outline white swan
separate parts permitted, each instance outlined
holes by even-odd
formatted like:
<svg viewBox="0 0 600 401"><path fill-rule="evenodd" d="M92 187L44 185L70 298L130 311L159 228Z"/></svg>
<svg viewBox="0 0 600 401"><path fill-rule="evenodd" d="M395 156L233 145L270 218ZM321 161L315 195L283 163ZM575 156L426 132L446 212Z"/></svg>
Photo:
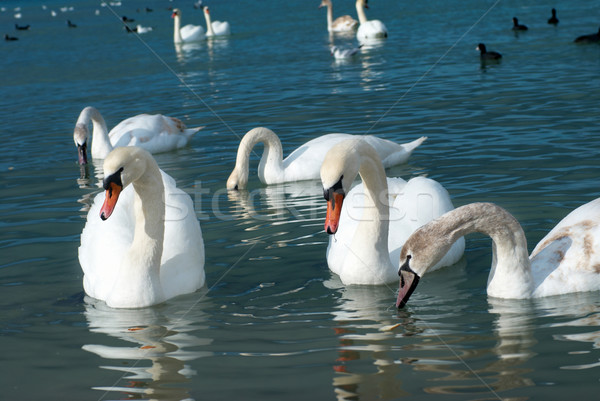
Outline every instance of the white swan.
<svg viewBox="0 0 600 401"><path fill-rule="evenodd" d="M398 280L398 257L402 246L411 233L419 227L453 208L448 192L436 181L422 177L413 178L407 182L399 178L386 178L382 163L374 148L362 139L350 139L337 144L328 152L320 171L327 207L325 229L330 236L327 252L327 260L330 270L339 275L344 284L382 284ZM435 267L440 267L456 263L462 256L464 249L464 240L459 239ZM350 190L352 184L359 173L363 183Z"/></svg>
<svg viewBox="0 0 600 401"><path fill-rule="evenodd" d="M230 35L230 24L226 21L212 21L211 18L209 8L208 6L204 6L203 9L207 27L206 37L223 36Z"/></svg>
<svg viewBox="0 0 600 401"><path fill-rule="evenodd" d="M333 21L333 6L331 0L322 0L318 8L327 7L327 28L329 32L336 32L340 33L347 32L352 32L357 29L359 24L357 20L348 15L344 15L337 18Z"/></svg>
<svg viewBox="0 0 600 401"><path fill-rule="evenodd" d="M113 150L104 161L104 187L106 191L97 195L87 217L87 221L81 235L81 244L79 248L79 260L84 274L83 283L86 294L94 298L105 301L108 306L116 308L137 308L157 304L176 296L193 292L204 285L204 248L201 230L189 195L177 188L173 179L159 169L158 165L149 153L137 147L124 147Z"/></svg>
<svg viewBox="0 0 600 401"><path fill-rule="evenodd" d="M365 13L364 8L368 8L367 0L356 0L356 9L360 24L356 36L359 41L367 41L372 39L376 39L387 38L388 34L387 29L381 21L377 20L368 20Z"/></svg>
<svg viewBox="0 0 600 401"><path fill-rule="evenodd" d="M200 41L205 39L205 34L203 26L189 24L181 27L181 10L177 8L173 10L172 17L174 20L174 43L176 44L192 42Z"/></svg>
<svg viewBox="0 0 600 401"><path fill-rule="evenodd" d="M96 108L89 106L83 109L78 118L73 134L75 144L78 148L80 164L87 164L87 147L89 136L88 126L91 120L93 125L91 154L93 158L104 159L115 147L130 146L140 147L152 153L159 153L181 148L187 145L193 135L204 127L192 128L188 129L182 121L176 118L164 116L159 114L155 115L141 114L122 121L109 132L104 119Z"/></svg>
<svg viewBox="0 0 600 401"><path fill-rule="evenodd" d="M455 239L472 232L479 232L492 237L492 264L487 286L487 294L491 297L510 299L536 298L569 293L600 290L600 197L574 210L561 221L538 244L529 257L525 235L519 222L507 211L492 203L475 203L466 205L449 212L417 230L406 242L400 256L400 290L397 301L398 308L405 305L419 280L452 244Z"/></svg>
<svg viewBox="0 0 600 401"><path fill-rule="evenodd" d="M238 149L235 167L227 181L227 189L243 189L247 186L249 171L249 157L254 146L258 143L264 143L264 150L258 168L258 175L261 182L269 184L315 179L319 179L319 170L327 152L333 145L344 140L357 137L362 138L375 148L386 168L406 162L414 149L428 138L422 137L412 142L400 145L391 141L371 136L358 136L347 134L328 134L314 139L302 145L283 160L283 152L281 142L275 133L268 128L258 127L247 132L241 141Z"/></svg>

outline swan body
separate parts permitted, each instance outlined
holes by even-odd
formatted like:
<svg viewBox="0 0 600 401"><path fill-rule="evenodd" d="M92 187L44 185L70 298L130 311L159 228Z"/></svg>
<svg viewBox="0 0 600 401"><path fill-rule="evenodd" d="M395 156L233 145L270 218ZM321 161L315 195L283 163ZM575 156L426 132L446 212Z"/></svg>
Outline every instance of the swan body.
<svg viewBox="0 0 600 401"><path fill-rule="evenodd" d="M405 144L397 144L391 141L371 136L359 136L347 134L327 134L314 139L300 146L284 159L281 142L276 134L268 128L258 127L247 132L240 142L237 153L236 164L227 181L227 189L242 189L247 187L249 171L249 157L254 146L259 143L264 143L264 150L258 168L258 175L261 182L269 184L316 179L319 179L319 171L327 153L332 146L344 140L357 137L362 138L376 149L386 168L406 162L414 150L427 138L423 137Z"/></svg>
<svg viewBox="0 0 600 401"><path fill-rule="evenodd" d="M79 152L79 160L81 165L87 163L87 143L90 136L88 126L91 120L93 126L92 135L92 144L91 153L93 158L104 159L115 147L132 146L140 147L152 153L159 153L181 148L188 144L192 136L203 127L193 128L188 129L182 121L176 118L158 114L156 115L140 114L122 121L109 132L104 119L98 110L93 107L89 106L82 110L78 118L74 131L74 140Z"/></svg>
<svg viewBox="0 0 600 401"><path fill-rule="evenodd" d="M172 15L173 20L174 18L174 43L178 44L185 43L200 41L205 39L205 34L203 26L189 24L181 27L181 9L174 9Z"/></svg>
<svg viewBox="0 0 600 401"><path fill-rule="evenodd" d="M204 6L203 9L204 14L207 26L207 30L206 35L207 37L222 36L230 35L230 24L226 21L212 21L211 19L210 12L208 6Z"/></svg>
<svg viewBox="0 0 600 401"><path fill-rule="evenodd" d="M350 139L337 144L328 152L320 172L325 198L328 204L325 229L330 235L327 251L327 260L330 270L338 275L344 284L383 284L398 280L398 257L403 244L414 230L454 208L447 191L436 181L422 177L411 178L408 182L400 178L387 178L381 161L375 149L362 139ZM456 263L462 256L464 249L464 240L458 240L437 264L436 268ZM349 190L358 173L363 183Z"/></svg>
<svg viewBox="0 0 600 401"><path fill-rule="evenodd" d="M193 292L204 285L204 248L201 229L195 214L191 198L183 191L177 188L174 180L159 169L151 155L142 149L131 146L113 150L104 161L104 187L107 191L97 195L87 217L86 224L82 232L79 259L84 274L83 283L87 295L106 302L108 306L116 308L137 308L157 304L176 296Z"/></svg>
<svg viewBox="0 0 600 401"><path fill-rule="evenodd" d="M378 39L387 38L388 34L387 29L381 21L377 20L368 20L365 13L364 9L368 7L366 0L357 0L355 5L360 24L358 28L356 36L359 41L366 41L374 39Z"/></svg>
<svg viewBox="0 0 600 401"><path fill-rule="evenodd" d="M333 20L333 6L331 0L322 0L319 8L323 7L327 7L327 28L329 32L340 33L357 31L355 30L358 28L359 22L350 16L348 15L341 16Z"/></svg>
<svg viewBox="0 0 600 401"><path fill-rule="evenodd" d="M417 230L406 242L400 254L401 280L397 306L401 307L407 302L419 279L438 259L457 237L473 232L479 232L492 237L492 264L486 291L490 297L509 299L523 299L544 297L569 293L600 290L600 243L600 198L576 208L561 221L538 243L529 257L526 238L519 222L507 211L492 203L472 203L453 210Z"/></svg>

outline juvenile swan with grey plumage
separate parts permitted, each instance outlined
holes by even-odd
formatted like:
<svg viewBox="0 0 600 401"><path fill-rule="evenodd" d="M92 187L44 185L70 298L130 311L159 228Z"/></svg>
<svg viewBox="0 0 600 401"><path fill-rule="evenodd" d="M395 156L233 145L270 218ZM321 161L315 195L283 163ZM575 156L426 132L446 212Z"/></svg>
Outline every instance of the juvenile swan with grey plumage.
<svg viewBox="0 0 600 401"><path fill-rule="evenodd" d="M574 210L560 222L537 245L528 257L526 237L518 221L504 209L492 203L474 203L463 206L449 212L415 231L406 242L400 254L400 289L397 301L398 308L405 305L422 275L434 266L456 239L472 232L480 232L492 237L492 264L487 286L487 294L492 297L511 299L536 298L570 293L600 290L600 205L600 197Z"/></svg>

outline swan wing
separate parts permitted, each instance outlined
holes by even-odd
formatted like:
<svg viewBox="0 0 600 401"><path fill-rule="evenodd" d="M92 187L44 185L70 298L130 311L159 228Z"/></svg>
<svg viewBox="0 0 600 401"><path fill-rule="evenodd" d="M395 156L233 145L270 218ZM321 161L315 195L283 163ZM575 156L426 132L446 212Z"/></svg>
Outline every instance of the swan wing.
<svg viewBox="0 0 600 401"><path fill-rule="evenodd" d="M137 146L143 148L151 153L158 153L168 151L186 146L192 135L201 128L187 129L183 123L178 119L161 115L154 115L142 114L124 120L112 129L108 135L114 147L129 146Z"/></svg>
<svg viewBox="0 0 600 401"><path fill-rule="evenodd" d="M574 210L556 225L535 247L530 257L535 287L533 297L549 296L568 293L600 290L600 198L581 206Z"/></svg>
<svg viewBox="0 0 600 401"><path fill-rule="evenodd" d="M390 231L388 239L391 260L394 265L398 267L402 247L408 238L415 230L449 211L455 209L449 194L441 184L434 180L424 177L414 177L402 186L390 187L390 192L392 196L390 212ZM433 270L456 263L463 256L465 245L463 237L454 243L446 255L435 265L430 269Z"/></svg>
<svg viewBox="0 0 600 401"><path fill-rule="evenodd" d="M195 41L204 39L205 35L204 27L200 26L197 26L190 24L184 26L180 29L181 39L185 42Z"/></svg>
<svg viewBox="0 0 600 401"><path fill-rule="evenodd" d="M385 168L406 162L414 149L428 138L422 137L414 141L404 144L398 144L392 141L369 135L364 136L338 133L322 135L321 136L307 142L299 147L283 160L283 165L285 177L285 181L296 181L314 179L318 179L320 169L327 153L334 145L347 139L359 137L365 140L375 149L383 163Z"/></svg>

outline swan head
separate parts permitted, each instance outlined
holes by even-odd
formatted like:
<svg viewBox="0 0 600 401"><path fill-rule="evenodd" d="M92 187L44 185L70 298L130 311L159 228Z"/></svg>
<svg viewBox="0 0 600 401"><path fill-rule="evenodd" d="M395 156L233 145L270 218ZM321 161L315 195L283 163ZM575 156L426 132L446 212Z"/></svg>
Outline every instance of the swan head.
<svg viewBox="0 0 600 401"><path fill-rule="evenodd" d="M82 123L77 123L73 134L73 138L78 150L78 156L79 164L82 165L87 164L87 143L89 135L89 131L87 125Z"/></svg>
<svg viewBox="0 0 600 401"><path fill-rule="evenodd" d="M331 0L322 0L320 6L319 4L319 8L326 7L331 7L332 5L332 4Z"/></svg>
<svg viewBox="0 0 600 401"><path fill-rule="evenodd" d="M176 18L181 17L181 13L180 9L176 8L175 9L174 8L171 16L172 18Z"/></svg>
<svg viewBox="0 0 600 401"><path fill-rule="evenodd" d="M237 164L236 166L228 178L226 186L228 190L236 190L245 189L247 186L249 173L247 169L238 168Z"/></svg>
<svg viewBox="0 0 600 401"><path fill-rule="evenodd" d="M357 0L357 2L356 3L361 6L365 8L365 9L369 9L368 2L368 0Z"/></svg>
<svg viewBox="0 0 600 401"><path fill-rule="evenodd" d="M440 261L450 248L453 242L450 236L445 236L435 235L437 231L436 226L436 219L416 230L406 241L402 247L400 258L398 275L400 276L399 289L396 304L397 308L401 308L405 306L418 284L420 279L426 271Z"/></svg>
<svg viewBox="0 0 600 401"><path fill-rule="evenodd" d="M152 156L146 151L137 147L119 147L110 152L104 161L103 169L104 173L103 187L106 191L105 196L105 200L100 211L100 216L102 220L108 219L113 212L118 200L119 196L123 189L143 175L146 170L146 160Z"/></svg>
<svg viewBox="0 0 600 401"><path fill-rule="evenodd" d="M327 153L324 161L321 167L320 174L324 192L324 197L327 202L327 212L325 224L325 231L329 234L335 234L338 229L342 206L346 195L349 191L354 180L358 174L361 162L361 156L358 150L358 146L371 146L359 139L349 139L341 142L332 147Z"/></svg>

